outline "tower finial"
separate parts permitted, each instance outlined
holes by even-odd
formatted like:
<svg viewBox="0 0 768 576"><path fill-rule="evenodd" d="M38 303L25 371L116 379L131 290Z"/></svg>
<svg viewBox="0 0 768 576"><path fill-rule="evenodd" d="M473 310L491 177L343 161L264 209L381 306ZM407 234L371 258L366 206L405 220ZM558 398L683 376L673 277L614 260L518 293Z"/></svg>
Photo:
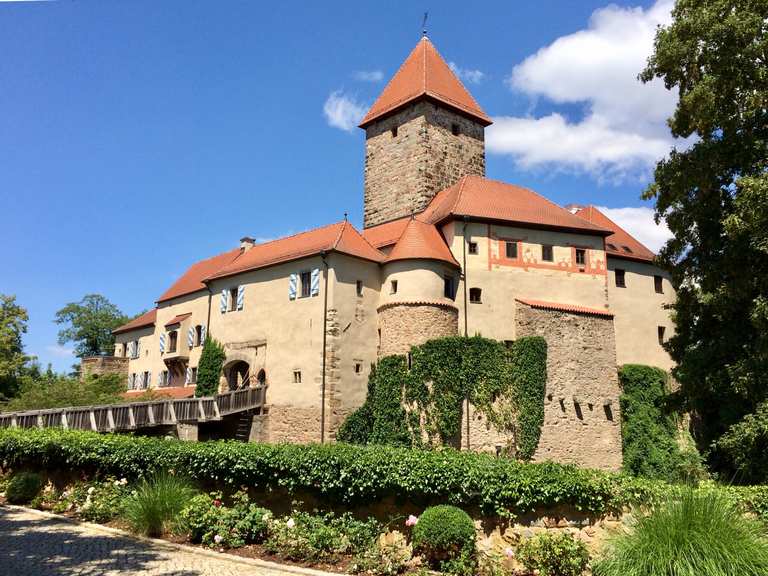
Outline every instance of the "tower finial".
<svg viewBox="0 0 768 576"><path fill-rule="evenodd" d="M348 219L348 214L345 210L344 215L344 221L346 222Z"/></svg>
<svg viewBox="0 0 768 576"><path fill-rule="evenodd" d="M423 18L422 27L422 31L423 37L427 37L427 27L426 27L428 16L428 12L425 12Z"/></svg>

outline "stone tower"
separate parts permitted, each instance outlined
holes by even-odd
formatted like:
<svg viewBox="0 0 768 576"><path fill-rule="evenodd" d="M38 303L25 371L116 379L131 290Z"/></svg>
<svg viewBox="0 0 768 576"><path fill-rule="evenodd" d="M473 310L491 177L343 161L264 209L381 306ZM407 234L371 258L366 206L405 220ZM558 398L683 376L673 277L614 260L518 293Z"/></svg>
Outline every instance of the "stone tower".
<svg viewBox="0 0 768 576"><path fill-rule="evenodd" d="M485 175L484 129L492 122L441 57L431 42L424 36L416 46L365 116L360 125L366 132L364 227L370 227L424 210L436 193L454 184L465 174Z"/></svg>

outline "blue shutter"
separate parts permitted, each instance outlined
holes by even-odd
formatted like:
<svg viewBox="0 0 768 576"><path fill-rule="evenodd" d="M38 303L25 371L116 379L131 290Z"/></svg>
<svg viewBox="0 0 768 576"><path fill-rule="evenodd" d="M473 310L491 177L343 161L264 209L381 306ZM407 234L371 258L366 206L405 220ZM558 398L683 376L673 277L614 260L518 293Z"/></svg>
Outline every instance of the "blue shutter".
<svg viewBox="0 0 768 576"><path fill-rule="evenodd" d="M207 325L203 324L201 326L201 345L205 342L206 334L206 326Z"/></svg>
<svg viewBox="0 0 768 576"><path fill-rule="evenodd" d="M228 291L224 288L221 293L220 306L220 311L222 314L226 312L227 308L228 295Z"/></svg>
<svg viewBox="0 0 768 576"><path fill-rule="evenodd" d="M147 379L145 383L145 388L149 388L149 387L151 384L152 378L152 374L150 370L147 375Z"/></svg>
<svg viewBox="0 0 768 576"><path fill-rule="evenodd" d="M245 286L242 285L238 286L237 299L236 306L237 310L241 310L243 309L244 301L244 287Z"/></svg>
<svg viewBox="0 0 768 576"><path fill-rule="evenodd" d="M297 294L298 274L292 272L289 279L289 300L295 300Z"/></svg>
<svg viewBox="0 0 768 576"><path fill-rule="evenodd" d="M191 380L191 368L189 367L186 368L185 381L185 385L189 384Z"/></svg>
<svg viewBox="0 0 768 576"><path fill-rule="evenodd" d="M320 271L317 267L311 271L311 295L316 297L319 293L320 287Z"/></svg>
<svg viewBox="0 0 768 576"><path fill-rule="evenodd" d="M188 346L190 349L193 348L194 343L195 329L194 327L190 327L188 330L187 339Z"/></svg>
<svg viewBox="0 0 768 576"><path fill-rule="evenodd" d="M135 358L139 358L140 354L140 341L138 340L136 341L135 342Z"/></svg>
<svg viewBox="0 0 768 576"><path fill-rule="evenodd" d="M129 377L129 389L134 389L135 385L136 375L135 373L131 373Z"/></svg>
<svg viewBox="0 0 768 576"><path fill-rule="evenodd" d="M165 349L165 334L163 331L160 335L159 340L159 349L161 354L164 353Z"/></svg>

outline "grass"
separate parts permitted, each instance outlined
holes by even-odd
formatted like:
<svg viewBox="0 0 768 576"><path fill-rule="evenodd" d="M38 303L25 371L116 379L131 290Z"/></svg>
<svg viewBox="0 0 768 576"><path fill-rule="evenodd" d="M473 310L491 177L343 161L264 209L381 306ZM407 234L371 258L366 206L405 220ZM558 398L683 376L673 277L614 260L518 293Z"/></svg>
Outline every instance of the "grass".
<svg viewBox="0 0 768 576"><path fill-rule="evenodd" d="M149 536L159 536L169 531L178 518L180 512L189 502L196 492L188 480L167 474L160 474L150 479L141 481L134 494L127 498L125 505L125 517L131 527L135 532Z"/></svg>
<svg viewBox="0 0 768 576"><path fill-rule="evenodd" d="M684 491L678 498L669 500L649 515L639 519L631 532L618 535L609 541L604 556L593 565L594 576L765 576L768 572L768 542L764 527L759 521L742 515L738 509L721 495L714 492L698 493L692 489Z"/></svg>

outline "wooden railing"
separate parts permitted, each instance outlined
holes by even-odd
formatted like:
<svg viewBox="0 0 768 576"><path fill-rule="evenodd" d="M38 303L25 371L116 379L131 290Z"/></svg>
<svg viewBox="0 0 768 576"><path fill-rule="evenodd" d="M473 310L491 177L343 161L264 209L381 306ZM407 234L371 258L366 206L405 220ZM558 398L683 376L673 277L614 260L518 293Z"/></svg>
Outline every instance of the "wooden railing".
<svg viewBox="0 0 768 576"><path fill-rule="evenodd" d="M263 407L265 402L266 386L234 390L209 397L161 400L96 406L61 408L20 412L0 413L0 427L38 428L55 427L106 432L128 430L181 423L195 423L218 420L227 415Z"/></svg>

